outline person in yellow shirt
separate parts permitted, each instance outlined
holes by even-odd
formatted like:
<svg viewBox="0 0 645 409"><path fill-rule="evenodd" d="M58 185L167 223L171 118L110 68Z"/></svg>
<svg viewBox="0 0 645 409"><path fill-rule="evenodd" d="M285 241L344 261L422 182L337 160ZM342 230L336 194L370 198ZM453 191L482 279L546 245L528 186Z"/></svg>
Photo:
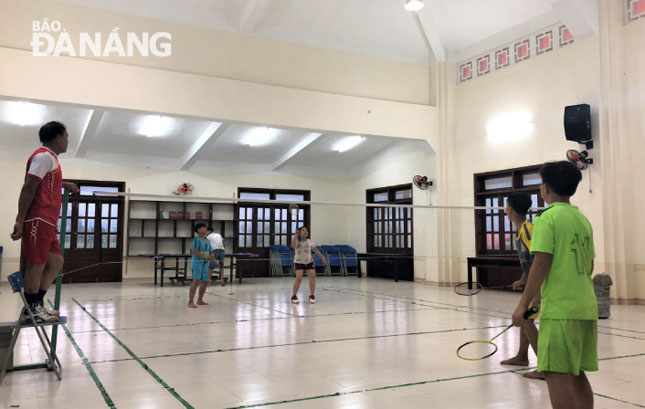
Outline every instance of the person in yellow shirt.
<svg viewBox="0 0 645 409"><path fill-rule="evenodd" d="M533 258L530 252L531 242L533 231L533 225L526 217L532 203L531 197L528 194L517 193L509 195L505 211L507 216L513 224L517 233L516 242L516 246L521 266L523 273L521 278L513 283L513 289L518 289L524 287L527 281ZM534 323L539 313L535 313L520 328L520 346L518 352L514 357L501 361L501 365L509 365L528 366L529 362L528 355L528 349L530 344L537 356L537 347L538 331ZM523 374L524 377L534 379L538 378L543 379L544 375L536 371L531 371ZM529 308L535 305L539 307L540 303L540 296L539 293L533 300Z"/></svg>

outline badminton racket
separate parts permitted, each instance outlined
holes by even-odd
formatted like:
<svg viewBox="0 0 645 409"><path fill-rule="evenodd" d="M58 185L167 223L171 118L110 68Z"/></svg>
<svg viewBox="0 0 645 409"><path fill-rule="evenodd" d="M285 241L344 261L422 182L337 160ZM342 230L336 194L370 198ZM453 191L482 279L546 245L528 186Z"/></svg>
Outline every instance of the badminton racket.
<svg viewBox="0 0 645 409"><path fill-rule="evenodd" d="M477 340L469 341L459 346L456 353L459 358L464 360L473 361L482 360L491 356L497 352L498 348L497 346L493 341L514 326L511 324L504 329L499 333L489 340ZM540 310L535 306L525 312L524 317L525 320Z"/></svg>
<svg viewBox="0 0 645 409"><path fill-rule="evenodd" d="M472 296L478 294L483 290L498 289L503 289L512 288L512 284L502 286L498 286L484 287L481 283L475 282L463 282L458 284L454 287L454 291L457 295L466 296Z"/></svg>

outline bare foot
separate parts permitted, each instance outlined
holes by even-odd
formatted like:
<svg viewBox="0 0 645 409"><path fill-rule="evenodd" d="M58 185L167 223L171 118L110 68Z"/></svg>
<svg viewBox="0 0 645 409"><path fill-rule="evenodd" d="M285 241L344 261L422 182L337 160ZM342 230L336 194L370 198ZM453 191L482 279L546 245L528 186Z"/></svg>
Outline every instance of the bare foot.
<svg viewBox="0 0 645 409"><path fill-rule="evenodd" d="M221 286L226 286L226 282L227 281L224 280L220 281Z"/></svg>
<svg viewBox="0 0 645 409"><path fill-rule="evenodd" d="M524 366L528 366L529 362L528 359L520 358L517 356L504 360L500 362L503 365L509 365Z"/></svg>
<svg viewBox="0 0 645 409"><path fill-rule="evenodd" d="M190 302L189 304L188 302L188 308L197 308L197 307L194 303Z"/></svg>
<svg viewBox="0 0 645 409"><path fill-rule="evenodd" d="M546 379L543 372L531 371L523 374L522 376L529 379Z"/></svg>
<svg viewBox="0 0 645 409"><path fill-rule="evenodd" d="M203 301L199 301L198 300L197 305L209 305L209 304Z"/></svg>

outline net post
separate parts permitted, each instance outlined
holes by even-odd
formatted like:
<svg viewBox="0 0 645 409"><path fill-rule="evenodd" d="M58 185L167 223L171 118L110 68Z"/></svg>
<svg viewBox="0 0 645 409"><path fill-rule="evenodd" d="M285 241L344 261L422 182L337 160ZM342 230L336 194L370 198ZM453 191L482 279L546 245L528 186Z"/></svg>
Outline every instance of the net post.
<svg viewBox="0 0 645 409"><path fill-rule="evenodd" d="M66 229L67 211L69 203L69 189L64 189L62 204L62 210L61 225L59 237L59 241L61 250L61 254L64 258ZM57 273L56 282L54 304L54 309L59 311L62 280L63 266ZM51 347L56 353L58 325L54 325L52 329Z"/></svg>

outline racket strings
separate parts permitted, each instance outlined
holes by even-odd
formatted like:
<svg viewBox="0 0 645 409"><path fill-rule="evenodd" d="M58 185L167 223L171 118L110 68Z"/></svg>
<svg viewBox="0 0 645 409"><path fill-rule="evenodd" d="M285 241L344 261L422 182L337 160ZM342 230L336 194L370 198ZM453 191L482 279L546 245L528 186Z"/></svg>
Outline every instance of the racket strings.
<svg viewBox="0 0 645 409"><path fill-rule="evenodd" d="M482 340L476 341L471 341L464 344L458 348L457 353L458 357L465 360L481 360L489 357L496 353L498 347L494 342Z"/></svg>

